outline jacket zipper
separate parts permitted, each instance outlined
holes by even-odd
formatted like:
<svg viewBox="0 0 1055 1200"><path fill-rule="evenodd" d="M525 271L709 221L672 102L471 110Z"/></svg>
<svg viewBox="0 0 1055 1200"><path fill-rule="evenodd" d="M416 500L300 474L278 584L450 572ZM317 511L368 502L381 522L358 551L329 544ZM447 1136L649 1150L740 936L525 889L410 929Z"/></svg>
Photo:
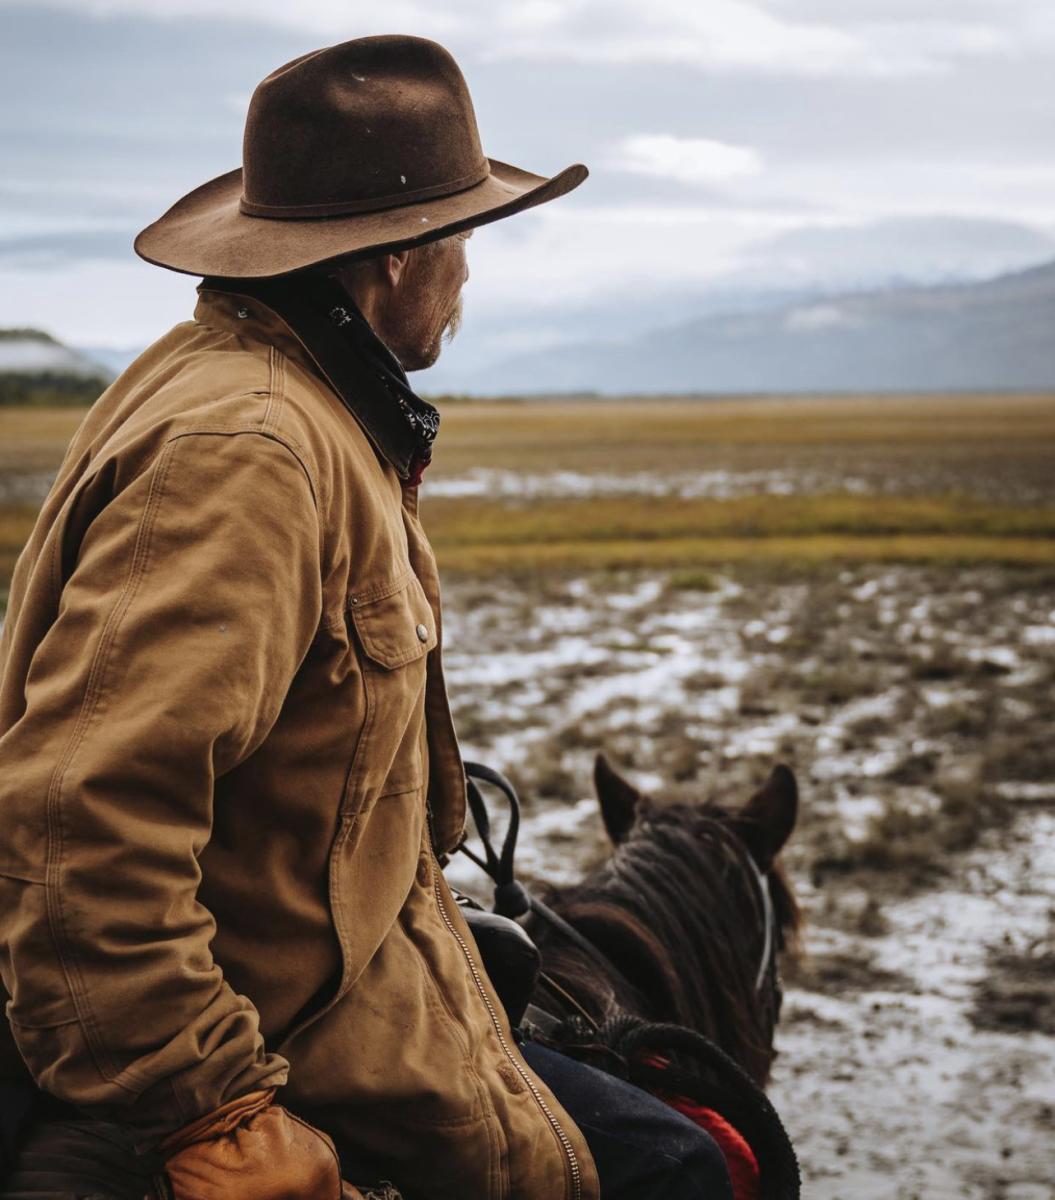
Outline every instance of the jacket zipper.
<svg viewBox="0 0 1055 1200"><path fill-rule="evenodd" d="M581 1169L573 1145L533 1081L514 1056L511 1051L492 1001L485 987L469 947L452 922L443 898L439 878L434 881L434 892L440 914L446 927L458 943L469 967L476 988L486 1007L500 1044L508 1060L530 1091L539 1107L549 1122L564 1151L571 1175L573 1200L581 1200L582 1194ZM430 837L430 847L436 871L441 871Z"/></svg>

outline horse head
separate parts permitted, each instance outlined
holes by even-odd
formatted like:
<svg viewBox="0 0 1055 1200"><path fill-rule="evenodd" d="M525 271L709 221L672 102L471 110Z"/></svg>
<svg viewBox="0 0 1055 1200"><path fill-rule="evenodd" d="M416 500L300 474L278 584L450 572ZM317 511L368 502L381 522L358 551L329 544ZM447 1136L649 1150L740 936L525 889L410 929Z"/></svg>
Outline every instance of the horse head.
<svg viewBox="0 0 1055 1200"><path fill-rule="evenodd" d="M712 803L690 807L711 815L721 813L731 824L761 870L768 873L793 831L798 815L798 788L794 773L787 765L777 764L763 784L741 808L723 809ZM603 754L597 754L594 768L594 781L603 822L614 847L624 843L642 818L652 814L656 807L642 792L615 770ZM669 804L668 811L684 813L690 806Z"/></svg>
<svg viewBox="0 0 1055 1200"><path fill-rule="evenodd" d="M551 893L551 906L597 948L612 967L607 977L597 961L540 926L531 927L541 946L546 974L594 1019L603 1020L620 1011L686 1026L712 1038L761 1084L767 1080L773 1056L773 1036L780 1005L779 956L798 930L798 909L778 859L797 821L798 791L795 776L787 766L776 766L758 790L741 805L661 803L649 798L598 755L594 775L602 819L613 847L610 857L578 884Z"/></svg>

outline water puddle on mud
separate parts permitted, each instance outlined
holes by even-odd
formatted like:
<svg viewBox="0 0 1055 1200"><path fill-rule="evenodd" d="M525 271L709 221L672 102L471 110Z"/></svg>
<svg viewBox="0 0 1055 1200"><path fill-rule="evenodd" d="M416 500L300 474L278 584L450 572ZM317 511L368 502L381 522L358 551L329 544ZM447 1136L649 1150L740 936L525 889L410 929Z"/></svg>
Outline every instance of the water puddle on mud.
<svg viewBox="0 0 1055 1200"><path fill-rule="evenodd" d="M822 1200L1053 1200L1055 1181L1055 751L1049 725L1055 682L1052 585L1000 568L963 569L955 581L926 567L859 567L798 577L722 573L705 590L681 589L636 573L539 580L453 580L447 587L448 684L466 756L496 765L515 779L527 803L519 859L524 875L559 883L573 880L608 852L589 781L594 753L602 749L644 789L671 800L744 800L776 760L791 763L799 779L803 807L787 860L809 920L806 958L790 975L772 1094L799 1148L807 1196ZM485 900L490 894L474 868L461 858L449 869L452 880Z"/></svg>

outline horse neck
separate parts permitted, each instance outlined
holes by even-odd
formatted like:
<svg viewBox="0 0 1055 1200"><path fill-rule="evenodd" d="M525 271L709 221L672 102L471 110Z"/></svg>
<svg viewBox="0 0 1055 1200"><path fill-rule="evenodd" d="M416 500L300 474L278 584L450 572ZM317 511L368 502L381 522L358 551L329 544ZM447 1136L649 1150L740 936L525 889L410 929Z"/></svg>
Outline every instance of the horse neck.
<svg viewBox="0 0 1055 1200"><path fill-rule="evenodd" d="M761 996L754 987L758 967L755 933L745 939L743 913L723 883L722 867L703 852L705 845L687 830L647 824L616 850L610 862L581 884L554 895L553 907L598 947L613 969L604 981L597 979L598 964L583 962L584 952L563 945L556 956L547 956L546 964L574 981L579 995L587 986L587 1000L596 1010L599 1000L649 1020L677 1023L713 1039L761 1083L765 1083L772 1058L772 1023L768 989ZM716 834L710 849L746 853L729 842L732 835Z"/></svg>

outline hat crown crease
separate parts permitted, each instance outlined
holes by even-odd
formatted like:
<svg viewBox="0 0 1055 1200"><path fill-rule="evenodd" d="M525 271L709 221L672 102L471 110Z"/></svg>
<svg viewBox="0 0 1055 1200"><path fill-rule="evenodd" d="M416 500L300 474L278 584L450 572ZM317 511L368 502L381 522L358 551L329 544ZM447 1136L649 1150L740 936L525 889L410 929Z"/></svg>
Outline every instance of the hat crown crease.
<svg viewBox="0 0 1055 1200"><path fill-rule="evenodd" d="M489 174L468 89L458 65L444 48L426 39L395 36L359 39L304 56L270 74L255 90L247 117L243 151L243 191L239 208L245 215L275 218L311 218L370 212L453 194L481 183Z"/></svg>

